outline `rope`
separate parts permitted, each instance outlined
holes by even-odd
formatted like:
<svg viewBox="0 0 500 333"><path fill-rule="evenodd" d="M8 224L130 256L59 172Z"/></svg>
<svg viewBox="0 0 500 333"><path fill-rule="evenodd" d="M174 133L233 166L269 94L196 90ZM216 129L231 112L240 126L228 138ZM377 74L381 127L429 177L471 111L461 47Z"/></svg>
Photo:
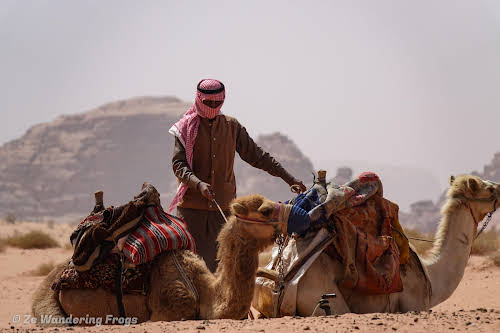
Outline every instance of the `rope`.
<svg viewBox="0 0 500 333"><path fill-rule="evenodd" d="M194 294L195 297L196 307L195 319L199 319L200 309L199 295L197 291L197 290L190 279L187 276L184 270L179 262L175 251L172 251L172 254L173 260L179 272L189 288L191 289Z"/></svg>
<svg viewBox="0 0 500 333"><path fill-rule="evenodd" d="M422 241L433 243L434 241L435 240L430 240L426 239L411 237L407 236L399 230L391 225L391 229L394 231L396 231L403 237L408 241L410 240L408 239Z"/></svg>
<svg viewBox="0 0 500 333"><path fill-rule="evenodd" d="M493 201L493 210L488 213L486 219L483 224L479 232L475 236L474 240L478 238L481 233L485 230L492 218L493 213L496 211L496 207L498 199L495 195L490 198L486 199L473 199L467 198L463 195L463 199L472 201L485 202ZM407 236L399 230L395 228L391 224L391 229L398 232L402 236L408 241L409 239L414 240L428 242L432 243L435 241L433 240L424 239L420 238L410 237ZM468 202L464 203L464 204L469 210L474 221L476 228L478 227L479 223L476 219L470 206Z"/></svg>
<svg viewBox="0 0 500 333"><path fill-rule="evenodd" d="M216 205L220 213L224 219L227 224L228 222L228 221L224 213L223 212L223 211L218 203L215 199L214 197L213 201Z"/></svg>

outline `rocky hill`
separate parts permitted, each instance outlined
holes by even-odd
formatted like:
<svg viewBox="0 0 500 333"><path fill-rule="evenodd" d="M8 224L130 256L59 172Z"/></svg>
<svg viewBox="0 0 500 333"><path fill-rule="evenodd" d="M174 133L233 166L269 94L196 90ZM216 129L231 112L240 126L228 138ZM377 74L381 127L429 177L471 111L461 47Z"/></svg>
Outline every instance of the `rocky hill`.
<svg viewBox="0 0 500 333"><path fill-rule="evenodd" d="M161 192L164 206L168 205L176 188L176 181L171 170L171 157L173 138L168 132L169 127L188 109L188 104L174 97L139 97L110 103L81 114L62 116L51 122L34 126L23 137L0 146L0 218L12 213L22 219L54 218L71 215L80 216L87 213L93 206L93 192L98 189L105 191L105 205L115 205L129 200L138 190L144 181L152 182ZM256 137L256 142L268 151L296 177L304 181L307 186L311 186L314 168L309 158L302 153L292 140L280 133ZM250 166L237 157L235 164L238 195L261 193L275 200L285 201L293 196L288 187L283 181ZM445 196L436 203L428 200L411 204L409 213L400 213L403 225L433 232L439 219L439 208ZM328 180L342 185L353 177L353 170L348 167L340 168L334 173L336 163L318 166L328 170ZM500 183L500 153L477 175ZM391 172L384 176L384 190L393 195L389 198L399 203L401 196L391 188Z"/></svg>
<svg viewBox="0 0 500 333"><path fill-rule="evenodd" d="M288 137L278 133L259 136L256 141L264 150L268 152L280 162L285 168L289 172L295 177L303 181L306 186L310 186L312 184L314 168L311 162ZM237 179L237 184L238 194L241 195L252 193L260 193L274 200L286 201L294 196L289 187L285 182L278 178L270 176L263 171L252 167L238 158L235 163L235 171Z"/></svg>
<svg viewBox="0 0 500 333"><path fill-rule="evenodd" d="M174 138L167 132L170 127L190 106L174 97L140 97L110 103L85 113L60 117L53 122L33 126L23 137L0 146L0 217L13 212L18 218L31 219L87 214L93 206L93 192L99 188L104 191L106 205L115 205L129 200L137 192L144 181L152 182L161 192L164 206L168 205L176 188L176 181L171 169L171 155ZM287 137L277 133L257 138L257 142L274 154L277 159L296 176L307 181L311 179L312 164ZM237 160L238 195L257 191L277 200L284 200L291 194L285 183Z"/></svg>
<svg viewBox="0 0 500 333"><path fill-rule="evenodd" d="M478 175L481 176L486 179L496 182L500 182L500 152L497 152L494 156L490 164L486 165L483 170L484 171Z"/></svg>
<svg viewBox="0 0 500 333"><path fill-rule="evenodd" d="M404 213L400 215L401 222L405 227L418 229L425 232L435 232L440 220L440 210L446 199L446 192L443 192L439 199L435 202L428 200L417 201L410 206L410 212L406 214ZM496 182L500 182L500 152L495 154L491 162L485 166L482 172L473 171L471 174L476 175L482 178ZM500 229L500 214L494 214L489 228Z"/></svg>

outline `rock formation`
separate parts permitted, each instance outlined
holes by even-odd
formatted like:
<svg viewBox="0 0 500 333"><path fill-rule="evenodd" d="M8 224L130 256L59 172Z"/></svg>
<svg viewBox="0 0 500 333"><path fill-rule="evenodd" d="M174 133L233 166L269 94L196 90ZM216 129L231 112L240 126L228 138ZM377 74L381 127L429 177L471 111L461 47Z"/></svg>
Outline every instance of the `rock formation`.
<svg viewBox="0 0 500 333"><path fill-rule="evenodd" d="M351 168L347 167L341 167L337 169L337 172L334 178L333 178L328 181L338 185L342 185L352 180L353 176L353 171Z"/></svg>
<svg viewBox="0 0 500 333"><path fill-rule="evenodd" d="M297 178L303 181L308 188L312 184L314 168L311 162L288 137L279 133L267 135L262 135L258 137L256 141L264 150L268 152L284 166L287 171ZM238 195L243 195L253 193L259 193L274 200L286 201L294 196L289 187L285 182L278 178L270 176L263 171L252 167L238 158L235 162L235 171L237 179L237 189Z"/></svg>
<svg viewBox="0 0 500 333"><path fill-rule="evenodd" d="M446 199L446 192L443 192L439 198L435 203L430 200L418 201L410 205L410 213L400 213L400 219L405 228L413 228L425 232L435 232L437 227L440 216L440 210ZM484 166L483 172L472 171L470 174L489 180L496 182L500 182L500 151L493 156L492 162ZM494 214L489 228L494 228L498 229L500 226L500 214Z"/></svg>
<svg viewBox="0 0 500 333"><path fill-rule="evenodd" d="M110 103L84 113L59 117L52 122L33 126L22 138L6 143L0 149L0 219L12 212L20 219L34 220L46 217L54 218L71 215L79 217L89 212L93 206L93 192L99 189L104 190L104 201L106 205L123 203L134 195L145 180L153 183L160 192L164 207L168 205L176 189L177 182L171 168L171 157L174 137L168 133L168 129L190 106L175 97L140 97ZM313 165L286 136L277 133L259 137L256 141L273 154L292 174L308 183L312 181ZM238 185L238 194L258 192L276 200L287 200L292 194L285 183L238 160L236 164Z"/></svg>

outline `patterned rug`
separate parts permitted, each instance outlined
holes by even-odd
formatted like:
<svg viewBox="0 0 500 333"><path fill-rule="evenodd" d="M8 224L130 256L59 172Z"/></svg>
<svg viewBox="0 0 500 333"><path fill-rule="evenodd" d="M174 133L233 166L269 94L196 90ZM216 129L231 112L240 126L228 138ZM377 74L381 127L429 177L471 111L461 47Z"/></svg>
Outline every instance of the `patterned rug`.
<svg viewBox="0 0 500 333"><path fill-rule="evenodd" d="M64 289L77 289L88 288L92 289L101 288L115 293L115 282L118 265L119 255L115 254L111 254L101 262L94 265L90 270L81 272L75 269L73 265L69 264L62 272L58 278L53 283L51 288L56 291ZM122 289L124 293L135 293L148 294L152 263L154 262L149 262L144 264L136 266L135 268L128 268L123 271L122 276Z"/></svg>

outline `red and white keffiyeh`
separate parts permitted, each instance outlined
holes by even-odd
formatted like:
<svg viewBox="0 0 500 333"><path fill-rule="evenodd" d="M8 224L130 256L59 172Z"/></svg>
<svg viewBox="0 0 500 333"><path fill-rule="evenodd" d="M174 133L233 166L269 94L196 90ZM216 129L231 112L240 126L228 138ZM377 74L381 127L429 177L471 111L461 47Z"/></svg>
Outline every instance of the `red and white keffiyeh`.
<svg viewBox="0 0 500 333"><path fill-rule="evenodd" d="M195 102L182 118L171 127L169 132L178 138L185 148L187 162L190 168L192 168L193 156L193 150L196 138L201 117L212 119L216 117L221 111L222 105L225 98L225 87L220 81L212 79L205 79L200 81L197 87ZM177 206L188 189L187 185L181 182L177 190L177 193L171 203L168 211L169 213ZM203 104L204 100L217 101L223 101L216 109Z"/></svg>

